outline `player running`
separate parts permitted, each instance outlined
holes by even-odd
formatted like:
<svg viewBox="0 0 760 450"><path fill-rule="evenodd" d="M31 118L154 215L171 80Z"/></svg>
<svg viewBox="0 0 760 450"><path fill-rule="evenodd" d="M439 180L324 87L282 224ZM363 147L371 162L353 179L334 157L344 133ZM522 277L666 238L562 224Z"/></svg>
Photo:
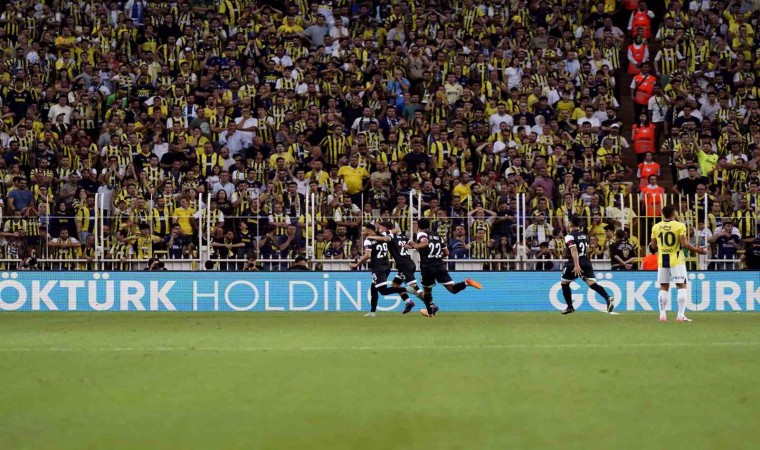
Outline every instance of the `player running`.
<svg viewBox="0 0 760 450"><path fill-rule="evenodd" d="M405 246L408 242L407 237L397 228L393 228L392 222L386 221L378 223L379 236L369 236L367 238L389 243L389 251L396 264L397 274L392 281L392 287L398 287L405 283L408 290L421 299L423 295L423 290L418 288L415 276L416 266ZM414 308L415 304L406 293L402 293L401 297L405 302L405 307L402 314L407 314Z"/></svg>
<svg viewBox="0 0 760 450"><path fill-rule="evenodd" d="M390 272L390 262L388 258L388 243L368 238L376 233L375 227L370 224L366 224L362 231L364 242L363 246L365 250L363 256L355 263L350 264L350 269L355 269L370 260L370 268L372 272L373 279L373 283L371 287L371 311L364 317L375 317L378 300L378 293L383 295L402 294L406 295L405 289L401 287L389 287L387 279Z"/></svg>
<svg viewBox="0 0 760 450"><path fill-rule="evenodd" d="M580 228L581 219L577 216L570 216L568 220L569 222L568 233L565 238L566 250L568 261L562 273L561 280L561 286L564 299L567 305L566 309L562 311L563 315L569 314L575 312L572 302L570 283L579 277L583 278L590 288L599 294L604 298L607 305L607 312L611 313L614 308L614 298L609 296L605 289L596 283L593 267L587 253L589 245L588 241L588 237Z"/></svg>
<svg viewBox="0 0 760 450"><path fill-rule="evenodd" d="M675 220L675 209L671 204L662 208L663 221L654 225L651 234L650 250L658 253L658 281L660 285L660 290L658 296L660 322L667 322L667 316L666 310L669 294L670 283L675 282L677 289L677 297L678 307L677 322L692 322L685 315L687 299L687 272L684 259L683 249L702 254L707 254L707 250L689 244L687 240L687 230L685 225Z"/></svg>
<svg viewBox="0 0 760 450"><path fill-rule="evenodd" d="M437 282L443 285L450 293L457 294L469 286L479 289L483 286L478 282L468 278L463 282L454 283L447 269L446 263L443 258L447 257L449 253L447 248L439 236L433 233L429 234L430 226L430 219L424 218L417 223L418 230L415 241L404 245L408 249L413 248L419 250L421 262L421 280L424 290L423 298L426 308L420 312L427 317L434 317L439 310L438 306L433 303L432 290Z"/></svg>

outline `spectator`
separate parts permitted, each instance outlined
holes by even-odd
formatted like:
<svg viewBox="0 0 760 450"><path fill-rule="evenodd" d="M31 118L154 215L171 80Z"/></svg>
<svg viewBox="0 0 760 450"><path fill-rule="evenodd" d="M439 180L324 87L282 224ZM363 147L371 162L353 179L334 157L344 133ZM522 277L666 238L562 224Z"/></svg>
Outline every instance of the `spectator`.
<svg viewBox="0 0 760 450"><path fill-rule="evenodd" d="M626 234L622 229L615 230L615 242L610 245L610 253L612 268L612 270L634 270L637 257L633 246L627 241Z"/></svg>
<svg viewBox="0 0 760 450"><path fill-rule="evenodd" d="M729 221L724 221L723 227L708 241L716 247L716 259L724 261L720 263L713 263L711 269L726 270L733 270L736 264L733 261L738 259L738 250L742 245L742 241L738 232L734 230L733 222ZM725 261L732 261L727 263Z"/></svg>
<svg viewBox="0 0 760 450"><path fill-rule="evenodd" d="M64 228L54 216L80 214L81 226L94 210L87 205L87 194L97 194L107 226L117 231L113 241L131 242L140 237L140 223L162 239L155 248L168 251L168 225L179 224L185 238L194 240L209 218L213 227L251 235L243 243L252 252L263 240L267 257L279 257L280 249L264 238L271 223L275 228L272 242L286 239L288 226L312 214L320 230L297 230L297 236L322 237L315 245L324 251L340 227L344 231L340 246L347 258L357 251L356 235L361 222L385 214L408 232L410 212L435 219L434 230L449 241L460 223L476 238L463 219L479 206L497 213L483 239L514 235L535 210L546 216L544 223L559 229L569 211L600 215L600 226L636 222L635 205L615 205L633 191L615 188L609 180L620 174L630 183L634 154L652 173L640 173L640 189L647 193L651 174L670 192L672 182L658 168L667 153L675 183L694 165L705 190L692 193L694 180L677 184L676 191L725 206L718 217L731 217L749 240L757 205L750 194L760 155L755 145L760 127L752 36L757 16L735 13L732 5L715 13L696 1L686 9L677 1L667 3L660 18L643 2L627 2L618 11L607 2L583 8L576 0L555 8L502 1L483 9L469 3L453 14L440 13L441 3L421 0L414 5L384 3L370 11L364 5L324 7L310 0L282 11L252 2L179 2L175 13L159 2L132 1L81 10L51 6L56 23L77 25L40 29L21 24L5 27L13 50L2 58L6 68L6 127L0 133L6 172L2 195L6 223L14 224L14 214L47 222L22 240L31 247L33 238ZM630 101L619 97L621 71L634 76ZM122 14L131 33L100 22L116 12ZM636 124L624 123L624 110L633 102ZM633 125L632 152L619 130ZM657 217L657 205L644 202L641 215ZM625 21L632 44L620 55ZM127 267L121 258L133 254L116 247L116 267ZM423 204L408 204L410 192L423 194ZM662 48L650 55L654 38ZM534 235L534 251L545 240ZM527 212L516 201L524 194ZM216 199L206 206L207 192ZM96 243L110 249L117 243Z"/></svg>
<svg viewBox="0 0 760 450"><path fill-rule="evenodd" d="M747 270L760 270L760 238L756 238L750 247L746 249L745 254L741 256L741 260L745 265Z"/></svg>

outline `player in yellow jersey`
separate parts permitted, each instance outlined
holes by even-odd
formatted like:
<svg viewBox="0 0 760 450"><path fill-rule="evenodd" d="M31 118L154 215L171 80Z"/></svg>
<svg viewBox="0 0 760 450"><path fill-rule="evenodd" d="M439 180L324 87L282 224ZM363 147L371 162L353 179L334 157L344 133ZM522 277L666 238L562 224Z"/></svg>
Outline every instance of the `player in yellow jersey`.
<svg viewBox="0 0 760 450"><path fill-rule="evenodd" d="M671 282L675 283L677 288L678 313L677 322L687 322L692 321L685 316L687 297L687 273L684 256L684 249L701 254L707 254L707 250L690 245L687 240L686 226L675 219L675 206L669 205L662 209L663 221L657 224L652 228L650 250L658 253L658 281L660 288L658 299L661 323L667 321L666 307L669 297L668 293Z"/></svg>

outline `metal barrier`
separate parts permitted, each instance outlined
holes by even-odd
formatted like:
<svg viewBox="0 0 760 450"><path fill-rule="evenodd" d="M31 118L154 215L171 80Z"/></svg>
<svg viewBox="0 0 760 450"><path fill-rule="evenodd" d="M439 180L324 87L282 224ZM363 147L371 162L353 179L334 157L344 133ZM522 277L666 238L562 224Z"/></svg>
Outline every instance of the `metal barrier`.
<svg viewBox="0 0 760 450"><path fill-rule="evenodd" d="M243 271L248 270L277 271L288 270L294 263L294 258L274 258L256 259L254 268L251 268L246 258L208 259L208 265L200 265L196 259L161 259L159 268L149 269L147 259L131 259L125 260L104 258L96 261L81 258L71 259L39 258L35 268L22 267L26 259L0 259L0 270L38 270L111 271L170 270L182 271L197 270ZM567 259L537 259L533 258L493 259L446 259L450 271L561 271L567 263ZM310 270L329 271L355 271L348 266L357 259L312 259L307 262L307 266ZM738 259L706 259L702 262L707 269L696 268L692 270L732 271L745 269L744 264ZM607 259L592 260L593 268L598 271L611 271L611 262ZM367 267L358 267L359 271L367 270ZM631 270L642 270L638 266Z"/></svg>
<svg viewBox="0 0 760 450"><path fill-rule="evenodd" d="M551 238L554 227L563 232L566 215L575 214L583 218L595 249L592 259L607 261L598 263L600 271L608 269L609 261L604 227L608 222L628 230L638 258L645 256L652 226L659 221L662 207L668 204L676 206L679 219L687 225L689 239L697 246L711 247L705 229L713 229L723 218L710 213L714 199L706 195L701 197L672 194L628 194L606 195L606 208L585 198L574 198L568 208L550 204L548 209L542 210L526 194L518 194L511 198L505 214L493 218L492 211L471 209L462 209L458 215L424 212L423 195L418 192L410 192L405 216L387 216L393 222L402 223L409 238L421 218L428 217L434 224L434 230L461 247L450 249L455 253L450 260L451 270L555 270L563 265L564 240ZM99 270L137 270L147 263L147 258L139 259L129 254L125 262L112 254L115 229L123 225L123 215L114 214L110 200L100 193L95 195L95 205L87 219L96 222L92 233L95 242L86 259L78 255L62 258L50 243L51 231L63 219L76 224L78 216L51 216L50 205L36 218L21 218L17 220L38 221L38 235L30 247L34 251L27 255L36 257L40 268L68 267L74 270L93 268ZM335 221L330 211L312 193L305 197L305 211L301 216L288 218L288 223L296 226L302 250L311 265L324 270L342 270L362 252L359 236L363 222L382 220L379 210L353 212L356 226L350 230L353 254L346 254L339 260L321 257L329 243L319 239L321 221ZM219 240L217 227L208 208L214 198L210 193L194 199L199 211L193 225L192 246L180 259L171 259L160 244L146 253L162 258L166 269L195 270L203 267L242 270L247 262L243 255L224 260L212 245ZM715 258L715 254L705 256L687 255L687 263L690 270L732 270L740 268L740 249L735 259ZM264 231L260 229L245 256L257 254L259 262L274 270L285 270L295 254L262 256L258 251ZM225 227L237 231L239 221L263 220L264 216L225 216ZM11 251L6 251L0 258L0 262L5 268L17 267L22 258ZM15 217L4 220L4 244L13 239ZM150 217L153 206L149 200L141 216L146 216L151 237L154 233L154 222ZM553 241L550 258L537 254L540 243ZM470 258L481 229L484 235L477 258ZM464 235L455 235L456 225L463 225ZM26 226L18 231L24 238L27 229L34 228ZM14 247L5 244L6 250Z"/></svg>

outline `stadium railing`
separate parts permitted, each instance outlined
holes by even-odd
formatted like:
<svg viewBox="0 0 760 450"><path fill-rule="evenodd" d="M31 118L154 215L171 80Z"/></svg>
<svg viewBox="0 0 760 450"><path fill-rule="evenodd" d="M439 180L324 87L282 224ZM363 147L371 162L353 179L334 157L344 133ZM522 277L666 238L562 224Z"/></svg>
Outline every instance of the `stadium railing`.
<svg viewBox="0 0 760 450"><path fill-rule="evenodd" d="M697 229L699 223L707 224L712 220L708 214L713 200L706 196L702 200L676 194L652 196L628 194L606 197L613 208L601 208L602 219L628 229L635 243L637 258L645 256L652 226L659 220L662 206L669 204L676 206L679 219L687 224L690 241L695 245L711 248L704 233ZM143 270L149 259L136 259L133 254L124 261L108 254L113 241L113 233L107 236L102 232L107 224L113 231L118 223L106 207L104 197L97 194L93 220L95 224L92 234L95 240L94 256L90 258L57 259L57 252L46 245L48 238L60 219L67 219L70 229L77 220L76 216L63 216L25 217L20 220L39 221L39 236L34 236L29 245L40 269L47 270L64 266L84 270L107 270L113 268L121 270ZM501 257L475 259L466 257L450 259L450 269L458 270L558 270L565 259L558 258L544 259L534 258L539 242L528 232L534 211L526 194L517 194L508 235L510 251L507 258ZM215 268L230 267L239 268L243 258L220 259L208 242L213 242L217 224L212 224L211 214L202 214L196 222L192 239L197 245L181 259L167 259L167 252L159 247L153 249L153 256L161 258L167 270L195 270L204 268L208 260L212 261ZM305 214L291 219L305 245L305 255L313 267L329 270L344 270L357 258L333 259L317 258L317 232L305 232L306 227L317 230L315 196L307 196ZM735 270L741 268L738 261L743 250L737 250L734 258L687 255L687 262L691 270ZM416 209L408 208L409 216L389 218L396 222L405 222L409 237L414 226L423 216L421 194L409 193L409 203ZM4 268L18 268L27 258L21 259L14 252L13 237L2 237L0 264ZM287 266L293 259L275 256L263 258L259 256L258 261L278 271ZM471 242L473 229L467 217L441 217L437 220L450 220L463 223L465 227L464 242ZM595 265L602 271L609 267L608 253L598 252L605 258L595 258ZM590 226L594 220L591 208L578 207L577 210ZM6 217L2 227L5 233L17 231L9 222L17 219ZM589 230L589 234L603 238L603 222ZM553 217L558 205L550 205L548 225L553 226L559 222ZM233 222L251 218L234 216L226 219ZM21 237L28 237L26 233L30 226L18 231ZM154 232L152 220L147 220L151 236ZM210 205L212 197L207 193L204 205ZM371 216L379 221L379 211L373 211ZM358 226L354 231L354 240L360 236ZM197 204L203 204L204 196L198 195ZM541 234L544 239L551 239L551 235Z"/></svg>

